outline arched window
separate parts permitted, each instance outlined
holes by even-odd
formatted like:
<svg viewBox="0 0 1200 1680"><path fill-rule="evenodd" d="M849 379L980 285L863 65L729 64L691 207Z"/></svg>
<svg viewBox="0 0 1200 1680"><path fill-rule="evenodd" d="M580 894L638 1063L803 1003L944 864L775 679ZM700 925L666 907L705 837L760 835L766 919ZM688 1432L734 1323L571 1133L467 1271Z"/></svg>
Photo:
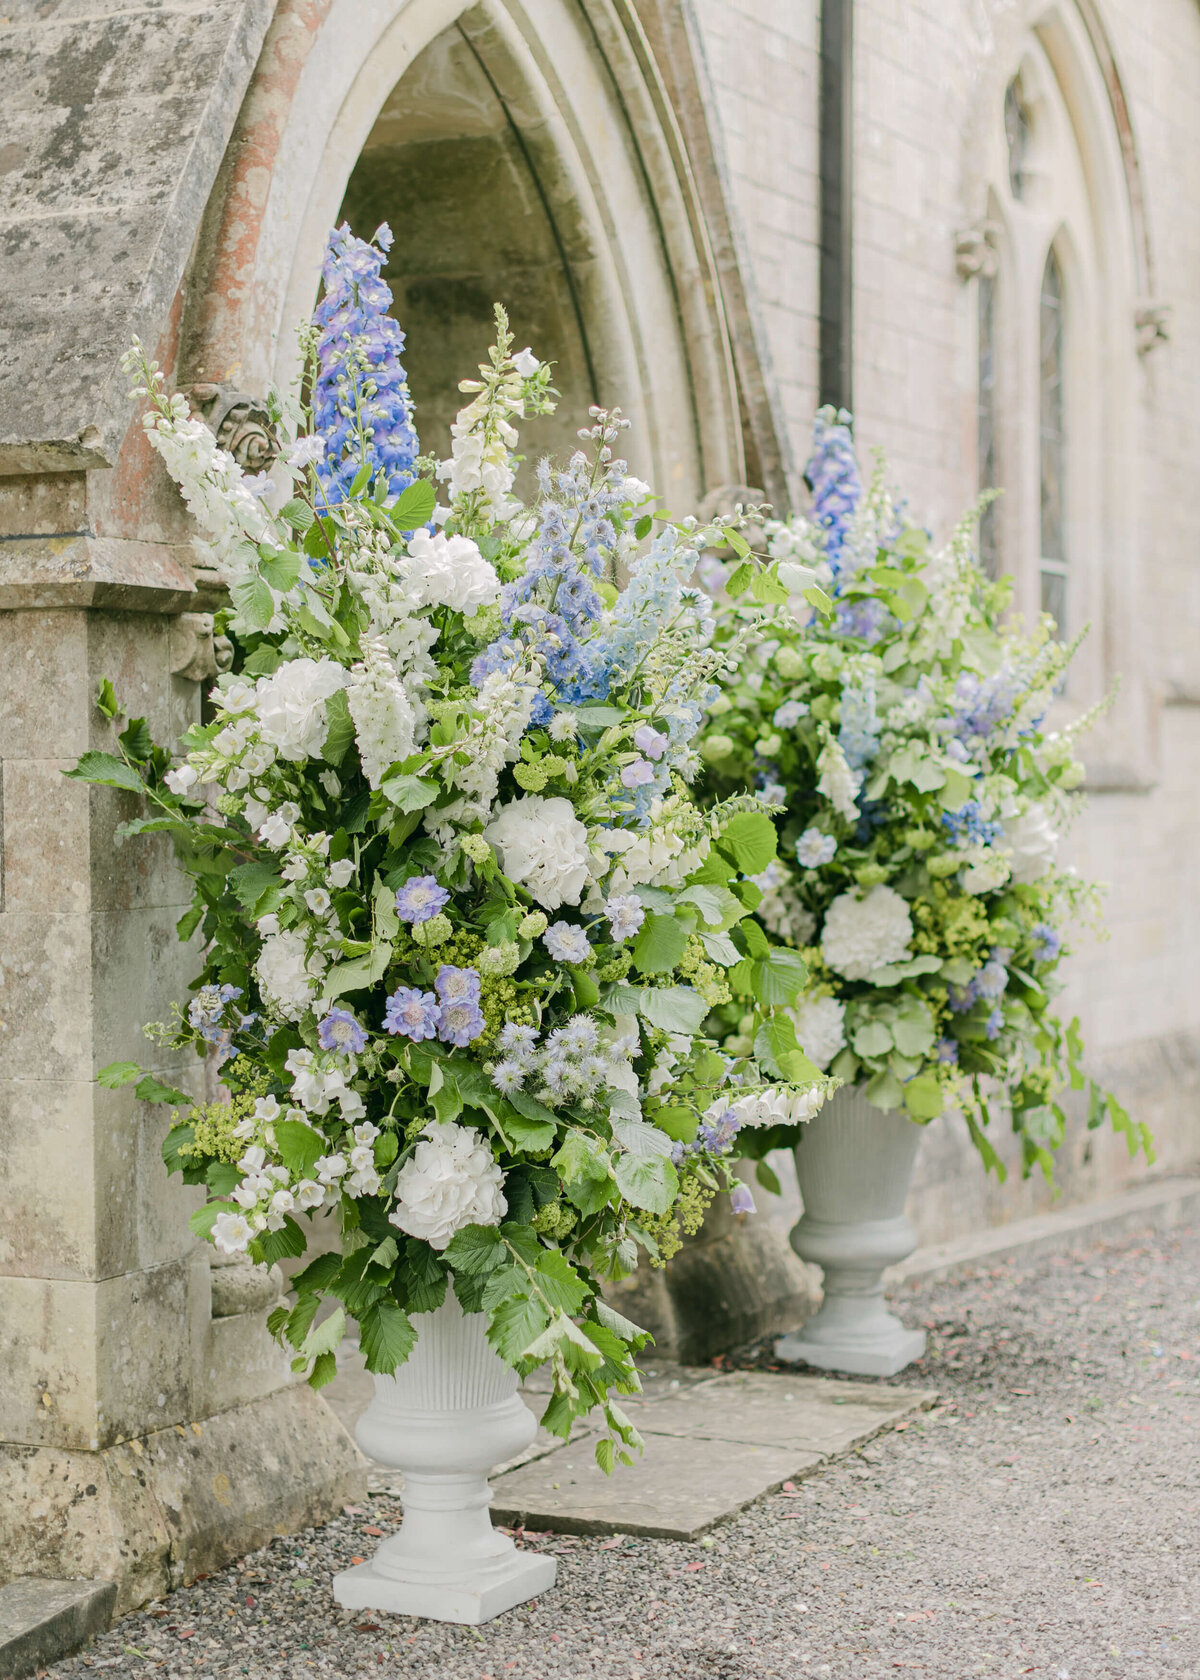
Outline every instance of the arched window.
<svg viewBox="0 0 1200 1680"><path fill-rule="evenodd" d="M1004 104L1004 124L1008 153L1008 170L1010 190L1013 198L1019 201L1025 196L1026 166L1031 140L1031 124L1028 109L1020 89L1019 78L1014 78L1006 88Z"/></svg>
<svg viewBox="0 0 1200 1680"><path fill-rule="evenodd" d="M997 276L983 270L978 278L978 350L977 429L978 486L981 491L1000 487L1001 478L998 460L998 426L996 308ZM997 504L993 500L981 515L979 529L979 559L985 574L994 580L1002 570L999 539L999 516Z"/></svg>
<svg viewBox="0 0 1200 1680"><path fill-rule="evenodd" d="M1039 477L1040 499L1040 602L1042 610L1053 615L1060 634L1067 633L1067 546L1065 526L1065 479L1067 454L1064 388L1065 354L1065 304L1061 267L1052 247L1044 265L1039 304Z"/></svg>

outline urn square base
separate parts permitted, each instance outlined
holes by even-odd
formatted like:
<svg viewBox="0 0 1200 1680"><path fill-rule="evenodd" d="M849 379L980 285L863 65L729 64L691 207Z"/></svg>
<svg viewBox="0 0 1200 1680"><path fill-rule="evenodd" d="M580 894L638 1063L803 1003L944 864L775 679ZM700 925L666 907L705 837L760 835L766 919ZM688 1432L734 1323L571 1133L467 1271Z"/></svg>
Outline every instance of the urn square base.
<svg viewBox="0 0 1200 1680"><path fill-rule="evenodd" d="M856 1375L883 1377L894 1376L924 1355L926 1344L925 1331L907 1329L897 1321L894 1330L872 1336L869 1342L829 1339L816 1340L806 1337L804 1329L779 1338L774 1345L775 1358L787 1362L802 1361L810 1367Z"/></svg>
<svg viewBox="0 0 1200 1680"><path fill-rule="evenodd" d="M551 1556L514 1550L508 1557L488 1562L476 1571L466 1565L457 1581L442 1583L400 1578L378 1571L374 1559L333 1576L334 1600L345 1608L374 1610L476 1626L554 1587L557 1574L557 1560Z"/></svg>

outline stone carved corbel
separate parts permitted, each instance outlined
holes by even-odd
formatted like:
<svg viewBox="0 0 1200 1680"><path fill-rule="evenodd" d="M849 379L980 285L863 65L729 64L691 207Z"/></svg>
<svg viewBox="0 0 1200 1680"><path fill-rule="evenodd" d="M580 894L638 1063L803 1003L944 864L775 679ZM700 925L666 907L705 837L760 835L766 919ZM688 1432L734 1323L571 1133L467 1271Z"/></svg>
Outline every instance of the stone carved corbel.
<svg viewBox="0 0 1200 1680"><path fill-rule="evenodd" d="M224 385L213 383L199 383L188 388L185 393L194 412L213 432L219 445L230 453L245 472L252 474L267 470L281 451L265 404L257 398Z"/></svg>
<svg viewBox="0 0 1200 1680"><path fill-rule="evenodd" d="M233 656L232 645L227 637L213 637L214 622L212 613L184 613L171 621L170 665L172 674L197 682L204 681L231 667Z"/></svg>
<svg viewBox="0 0 1200 1680"><path fill-rule="evenodd" d="M1145 355L1159 344L1169 340L1169 322L1171 311L1171 305L1144 299L1138 305L1135 312L1136 345L1139 355Z"/></svg>
<svg viewBox="0 0 1200 1680"><path fill-rule="evenodd" d="M964 281L979 277L992 277L996 274L998 265L997 242L999 231L996 222L984 221L976 226L957 232L955 240L956 267L959 277Z"/></svg>

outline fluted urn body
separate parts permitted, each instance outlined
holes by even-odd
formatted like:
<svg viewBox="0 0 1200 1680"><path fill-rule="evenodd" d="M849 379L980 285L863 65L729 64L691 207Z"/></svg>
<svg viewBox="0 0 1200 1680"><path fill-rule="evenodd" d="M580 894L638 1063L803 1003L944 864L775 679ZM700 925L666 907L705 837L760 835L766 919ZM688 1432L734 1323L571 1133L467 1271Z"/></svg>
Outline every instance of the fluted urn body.
<svg viewBox="0 0 1200 1680"><path fill-rule="evenodd" d="M796 1332L778 1339L775 1349L778 1358L858 1375L892 1376L925 1352L925 1332L909 1329L884 1305L883 1270L907 1257L916 1246L916 1233L903 1211L923 1129L902 1113L881 1111L868 1103L860 1088L842 1087L804 1129L794 1152L804 1213L789 1237L796 1254L824 1269L824 1297L821 1309Z"/></svg>
<svg viewBox="0 0 1200 1680"><path fill-rule="evenodd" d="M432 1313L414 1316L419 1340L406 1363L392 1376L375 1376L375 1395L356 1426L357 1443L372 1458L402 1471L404 1480L402 1528L381 1543L373 1558L333 1578L336 1602L351 1608L368 1608L478 1625L555 1585L557 1560L519 1549L490 1523L488 1472L525 1449L535 1439L536 1420L519 1395L517 1374L489 1348L484 1314L464 1314L450 1289L444 1303Z"/></svg>

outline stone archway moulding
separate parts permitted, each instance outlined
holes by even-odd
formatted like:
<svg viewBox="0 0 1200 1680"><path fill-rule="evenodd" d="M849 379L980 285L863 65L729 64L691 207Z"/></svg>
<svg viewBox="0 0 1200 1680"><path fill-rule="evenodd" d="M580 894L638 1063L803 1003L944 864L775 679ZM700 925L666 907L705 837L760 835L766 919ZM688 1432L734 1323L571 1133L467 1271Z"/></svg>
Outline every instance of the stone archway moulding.
<svg viewBox="0 0 1200 1680"><path fill-rule="evenodd" d="M481 0L371 0L281 0L204 221L193 272L183 358L186 376L234 380L251 390L293 375L293 328L308 316L316 296L322 248L350 174L383 104L421 51L446 28L458 27L476 51L515 125L528 137L549 212L584 228L591 259L571 275L580 294L601 400L619 403L634 421L630 458L678 508L698 500L705 490L745 479L738 387L720 283L683 152L640 38L610 0Z"/></svg>

